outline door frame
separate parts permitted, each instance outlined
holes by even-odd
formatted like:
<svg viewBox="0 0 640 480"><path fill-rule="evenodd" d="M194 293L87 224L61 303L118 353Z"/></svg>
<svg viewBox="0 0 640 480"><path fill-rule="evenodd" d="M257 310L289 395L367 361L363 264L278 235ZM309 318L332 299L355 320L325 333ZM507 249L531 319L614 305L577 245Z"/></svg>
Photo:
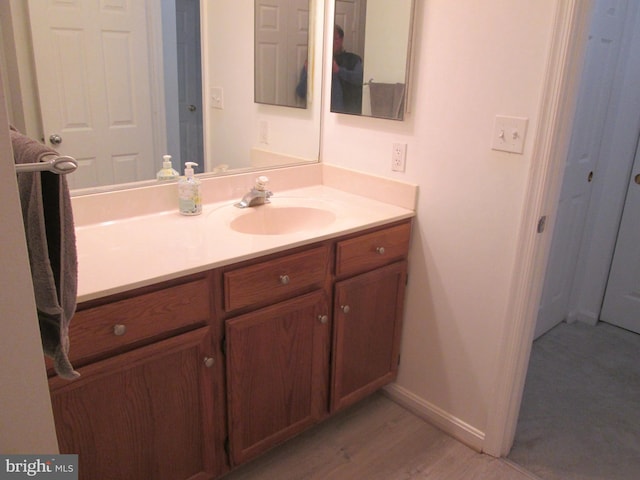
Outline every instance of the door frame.
<svg viewBox="0 0 640 480"><path fill-rule="evenodd" d="M578 88L593 4L593 0L563 0L556 3L554 29L540 111L539 132L535 140L532 169L526 190L522 222L519 229L516 257L519 261L514 268L506 315L510 319L497 334L501 340L494 383L495 401L490 407L482 450L486 453L498 457L507 455L513 443L524 386L546 266L554 228L547 227L543 234L538 233L540 219L546 217L546 225L553 225L558 205L565 160L568 150Z"/></svg>

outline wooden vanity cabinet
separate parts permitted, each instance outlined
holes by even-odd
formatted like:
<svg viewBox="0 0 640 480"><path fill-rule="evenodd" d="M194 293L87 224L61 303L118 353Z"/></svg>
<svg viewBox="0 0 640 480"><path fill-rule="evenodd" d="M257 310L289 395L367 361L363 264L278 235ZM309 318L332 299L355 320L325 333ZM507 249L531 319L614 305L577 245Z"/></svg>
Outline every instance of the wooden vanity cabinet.
<svg viewBox="0 0 640 480"><path fill-rule="evenodd" d="M210 323L213 310L209 273L200 276L119 296L81 310L70 324L71 359L81 376L71 382L52 375L49 381L56 430L61 453L79 454L79 478L84 479L211 479L221 474L226 468L223 441L224 430L223 363L214 339L219 336Z"/></svg>
<svg viewBox="0 0 640 480"><path fill-rule="evenodd" d="M408 222L339 241L336 248L336 281L334 289L331 406L333 412L349 406L394 380L397 375L404 296L407 274L407 260L411 224Z"/></svg>
<svg viewBox="0 0 640 480"><path fill-rule="evenodd" d="M48 363L52 404L61 453L78 453L80 479L214 479L362 398L393 380L397 374L401 324L411 221L406 221L285 251L80 305L70 329L71 360L82 376L71 382L56 377Z"/></svg>

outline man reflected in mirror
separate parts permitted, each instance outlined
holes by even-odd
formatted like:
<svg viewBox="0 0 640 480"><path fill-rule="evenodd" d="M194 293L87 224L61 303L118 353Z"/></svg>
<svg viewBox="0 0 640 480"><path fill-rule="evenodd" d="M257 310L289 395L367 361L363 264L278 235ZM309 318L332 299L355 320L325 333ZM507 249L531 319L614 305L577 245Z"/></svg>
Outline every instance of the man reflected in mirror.
<svg viewBox="0 0 640 480"><path fill-rule="evenodd" d="M361 114L362 108L363 72L363 63L361 57L357 54L346 51L343 46L344 36L344 30L336 24L334 29L333 50L333 61L331 97L331 111L345 113Z"/></svg>

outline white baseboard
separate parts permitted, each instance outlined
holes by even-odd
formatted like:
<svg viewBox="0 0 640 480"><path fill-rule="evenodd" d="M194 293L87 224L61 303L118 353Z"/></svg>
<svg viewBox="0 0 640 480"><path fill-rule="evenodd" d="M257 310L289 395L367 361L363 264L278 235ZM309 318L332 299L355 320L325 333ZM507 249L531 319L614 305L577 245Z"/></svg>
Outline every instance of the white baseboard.
<svg viewBox="0 0 640 480"><path fill-rule="evenodd" d="M593 326L597 324L599 319L599 315L589 311L580 311L569 312L567 319L567 323L573 323L577 321L583 322Z"/></svg>
<svg viewBox="0 0 640 480"><path fill-rule="evenodd" d="M383 388L383 393L396 402L419 417L432 424L449 435L460 441L471 448L479 452L483 451L483 446L485 434L467 423L419 397L394 383Z"/></svg>

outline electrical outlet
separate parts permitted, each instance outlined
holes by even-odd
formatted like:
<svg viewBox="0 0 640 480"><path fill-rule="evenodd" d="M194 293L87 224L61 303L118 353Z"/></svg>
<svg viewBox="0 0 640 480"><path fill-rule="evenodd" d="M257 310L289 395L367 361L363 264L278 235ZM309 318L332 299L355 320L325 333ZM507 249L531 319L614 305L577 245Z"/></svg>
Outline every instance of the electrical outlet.
<svg viewBox="0 0 640 480"><path fill-rule="evenodd" d="M392 171L403 172L405 171L407 143L393 143L392 156Z"/></svg>

